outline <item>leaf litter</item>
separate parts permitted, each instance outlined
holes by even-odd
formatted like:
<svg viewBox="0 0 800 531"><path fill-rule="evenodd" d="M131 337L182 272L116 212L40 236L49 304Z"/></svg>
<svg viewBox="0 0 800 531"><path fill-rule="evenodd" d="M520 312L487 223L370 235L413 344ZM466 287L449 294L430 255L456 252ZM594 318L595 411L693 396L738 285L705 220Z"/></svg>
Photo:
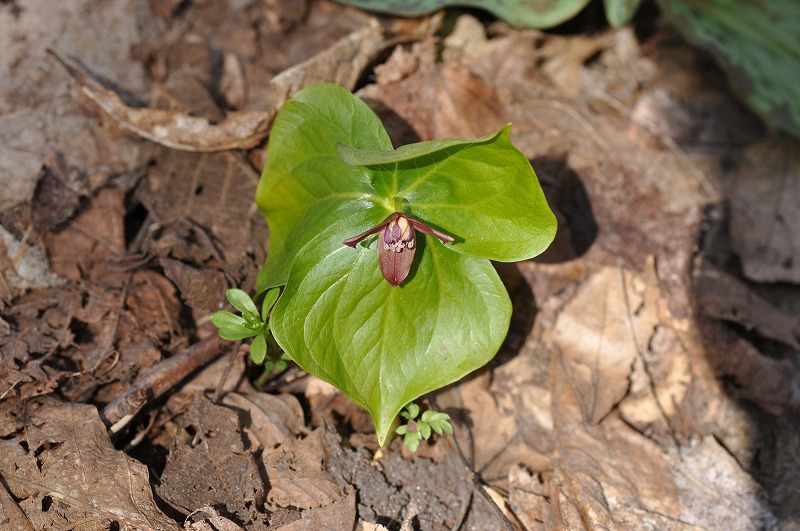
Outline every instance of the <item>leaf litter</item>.
<svg viewBox="0 0 800 531"><path fill-rule="evenodd" d="M24 529L106 528L113 524L136 528L239 529L501 528L500 509L517 529L790 528L799 516L796 449L797 259L791 230L794 140L772 136L733 99L709 61L662 26L643 39L627 29L588 36L549 35L461 17L443 42L434 35L442 19L376 23L360 11L324 2L207 3L131 2L110 8L79 1L62 6L64 17L45 16L39 7L0 7L0 23L50 29L32 48L11 47L3 83L29 83L30 91L3 91L1 144L3 273L0 331L0 434L2 517ZM513 120L512 139L532 162L561 223L555 245L539 260L499 268L514 302L513 326L497 358L483 371L431 399L456 422L456 437L425 443L412 458L397 443L378 451L365 412L293 368L269 384L270 394L252 388L243 346L224 357L204 316L222 306L225 285L251 287L265 254L268 232L252 204L270 113L298 88L323 79L354 88L379 113L396 143L450 136L481 136ZM80 84L70 92L59 69L41 69L49 46L70 64ZM266 119L231 136L216 134L235 111ZM195 137L176 126L159 136L143 117L203 125ZM119 25L126 28L111 49L107 35L76 30L76 13L90 29ZM114 105L108 116L77 96L83 92ZM131 132L160 144L130 140Z"/></svg>

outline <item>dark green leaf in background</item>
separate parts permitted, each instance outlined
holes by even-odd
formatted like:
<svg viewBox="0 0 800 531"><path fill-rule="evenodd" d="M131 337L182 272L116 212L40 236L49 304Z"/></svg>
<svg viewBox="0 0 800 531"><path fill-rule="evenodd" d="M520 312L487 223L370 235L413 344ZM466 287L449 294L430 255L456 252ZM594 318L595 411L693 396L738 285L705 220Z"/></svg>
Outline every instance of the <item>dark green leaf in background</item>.
<svg viewBox="0 0 800 531"><path fill-rule="evenodd" d="M351 5L362 9L404 16L417 16L429 13L445 7L455 6L470 7L483 9L514 26L538 28L550 28L571 19L588 4L590 0L403 0L338 0L339 2Z"/></svg>
<svg viewBox="0 0 800 531"><path fill-rule="evenodd" d="M629 22L639 7L641 0L604 0L604 5L606 17L610 25L615 28L620 27Z"/></svg>
<svg viewBox="0 0 800 531"><path fill-rule="evenodd" d="M800 0L661 0L659 4L670 21L693 43L708 50L722 60L728 72L733 88L747 104L772 125L800 137Z"/></svg>

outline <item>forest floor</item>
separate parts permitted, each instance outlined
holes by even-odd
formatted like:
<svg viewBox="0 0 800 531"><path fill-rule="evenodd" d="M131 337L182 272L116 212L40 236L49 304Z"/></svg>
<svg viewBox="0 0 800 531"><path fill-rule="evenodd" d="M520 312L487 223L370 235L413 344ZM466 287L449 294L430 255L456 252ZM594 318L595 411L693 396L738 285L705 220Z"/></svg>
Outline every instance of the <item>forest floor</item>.
<svg viewBox="0 0 800 531"><path fill-rule="evenodd" d="M410 19L379 17L327 1L13 0L0 2L0 480L0 526L4 529L422 529L765 529L800 529L800 357L800 147L797 141L769 130L734 98L712 58L686 44L649 4L631 26L613 32L592 21L591 12L556 32L517 30L472 11ZM282 103L301 88L321 81L337 82L358 94L379 114L396 146L425 139L482 136L512 121L512 140L531 162L561 225L553 246L536 260L497 266L515 305L511 328L501 351L487 367L428 399L454 419L455 436L435 438L412 455L396 440L378 449L370 416L334 389L293 366L256 390L259 369L250 363L246 345L223 345L208 317L224 306L226 286L252 290L270 240L267 225L253 202L272 118Z"/></svg>

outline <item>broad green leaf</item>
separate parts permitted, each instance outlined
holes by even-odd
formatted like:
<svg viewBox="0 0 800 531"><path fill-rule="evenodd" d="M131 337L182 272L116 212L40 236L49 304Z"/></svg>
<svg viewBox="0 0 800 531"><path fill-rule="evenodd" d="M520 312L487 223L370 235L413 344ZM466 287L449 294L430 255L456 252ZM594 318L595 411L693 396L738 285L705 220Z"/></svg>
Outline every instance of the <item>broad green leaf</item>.
<svg viewBox="0 0 800 531"><path fill-rule="evenodd" d="M800 0L660 0L659 4L667 17L689 40L713 53L722 60L728 72L733 88L746 103L772 125L800 137Z"/></svg>
<svg viewBox="0 0 800 531"><path fill-rule="evenodd" d="M572 18L589 3L589 0L413 0L337 0L340 2L368 10L404 16L417 16L429 13L445 7L454 6L472 7L486 10L501 19L515 26L537 28L543 29L555 26Z"/></svg>
<svg viewBox="0 0 800 531"><path fill-rule="evenodd" d="M606 17L611 26L617 28L627 23L633 16L636 12L642 0L604 0L604 5Z"/></svg>
<svg viewBox="0 0 800 531"><path fill-rule="evenodd" d="M283 106L276 117L271 131L266 165L256 193L256 202L262 210L270 226L270 248L259 288L266 288L285 284L293 257L297 251L326 227L330 220L360 210L371 211L365 216L379 221L391 213L391 206L374 196L374 190L367 176L357 168L344 163L335 150L337 142L366 149L383 150L392 148L391 142L378 117L360 100L341 87L330 84L321 84L302 90Z"/></svg>
<svg viewBox="0 0 800 531"><path fill-rule="evenodd" d="M385 164L399 162L445 150L449 150L454 153L463 148L472 145L487 142L497 137L500 131L475 139L462 138L456 139L441 139L405 145L393 150L365 150L348 146L338 143L336 147L338 155L348 164L355 166L365 166Z"/></svg>
<svg viewBox="0 0 800 531"><path fill-rule="evenodd" d="M380 445L385 442L393 421L403 406L424 394L454 382L488 362L494 355L505 337L510 320L511 304L505 289L489 261L469 258L451 251L433 237L418 237L417 257L408 280L395 289L379 273L375 238L367 239L355 248L343 246L337 239L340 226L334 225L303 248L293 262L286 287L273 312L271 323L275 339L300 367L334 385L372 413ZM351 219L343 219L338 225L350 225Z"/></svg>
<svg viewBox="0 0 800 531"><path fill-rule="evenodd" d="M456 238L451 250L473 257L507 261L528 259L541 253L555 237L556 222L528 160L510 143L508 126L493 134L477 139L438 140L393 149L377 117L362 102L340 87L324 84L301 91L280 110L272 130L266 167L257 194L257 200L269 222L271 232L270 251L265 268L265 288L285 283L292 259L303 246L333 221L360 211L362 223L340 234L339 241L372 227L397 209Z"/></svg>
<svg viewBox="0 0 800 531"><path fill-rule="evenodd" d="M305 370L329 382L372 412L379 441L383 444L400 409L423 394L450 384L491 360L507 332L511 308L507 293L487 258L499 260L527 259L543 251L553 238L557 226L528 160L510 143L508 127L479 139L439 140L393 149L377 117L362 102L340 87L319 84L299 92L278 114L271 134L265 171L256 198L270 225L271 239L267 263L259 280L259 289L286 284L269 317L274 339ZM446 246L433 237L418 234L416 255L408 278L395 289L381 275L376 254L377 238L372 235L351 249L342 241L375 228L396 210L457 238Z"/></svg>
<svg viewBox="0 0 800 531"><path fill-rule="evenodd" d="M251 344L251 350L250 348L251 358L254 363L259 365L263 363L267 355L267 345L265 336L262 334L258 334L253 340Z"/></svg>
<svg viewBox="0 0 800 531"><path fill-rule="evenodd" d="M226 290L226 298L234 307L242 313L248 312L255 315L258 315L258 311L250 296L242 290L234 288Z"/></svg>
<svg viewBox="0 0 800 531"><path fill-rule="evenodd" d="M424 142L393 151L372 152L340 146L339 153L346 162L356 164L368 175L378 195L392 199L408 215L455 237L452 250L473 257L504 261L515 261L531 258L543 252L553 240L556 230L556 220L548 205L534 172L525 156L511 144L509 137L510 125L483 138Z"/></svg>

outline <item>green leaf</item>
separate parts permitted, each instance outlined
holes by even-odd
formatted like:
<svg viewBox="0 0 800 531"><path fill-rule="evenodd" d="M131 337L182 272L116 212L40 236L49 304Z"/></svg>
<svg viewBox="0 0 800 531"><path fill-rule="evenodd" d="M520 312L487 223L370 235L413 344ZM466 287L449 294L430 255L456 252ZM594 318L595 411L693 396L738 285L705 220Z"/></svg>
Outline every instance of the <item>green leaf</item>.
<svg viewBox="0 0 800 531"><path fill-rule="evenodd" d="M342 226L352 223L351 218L344 218L306 245L294 260L286 287L273 312L271 322L275 339L300 367L334 385L372 413L380 445L384 444L393 420L403 406L424 394L454 382L488 362L499 348L508 329L511 310L510 300L496 272L487 260L471 259L448 249L435 238L427 236L418 239L417 257L408 281L393 289L379 271L374 237L353 248L343 246L337 238Z"/></svg>
<svg viewBox="0 0 800 531"><path fill-rule="evenodd" d="M407 448L413 453L418 449L421 439L421 434L418 432L407 432L404 437L404 443Z"/></svg>
<svg viewBox="0 0 800 531"><path fill-rule="evenodd" d="M449 434L453 434L453 428L449 421L451 417L446 413L427 410L429 411L424 412L420 421L427 423L436 433L440 435L444 432Z"/></svg>
<svg viewBox="0 0 800 531"><path fill-rule="evenodd" d="M267 354L267 346L266 339L264 334L258 334L253 340L251 344L251 351L250 349L251 358L255 364L259 365L263 363L266 358Z"/></svg>
<svg viewBox="0 0 800 531"><path fill-rule="evenodd" d="M431 433L431 429L430 425L424 422L418 422L417 427L422 438L426 439L426 440L430 438Z"/></svg>
<svg viewBox="0 0 800 531"><path fill-rule="evenodd" d="M210 320L214 326L215 326L219 329L238 326L244 327L247 324L243 317L236 315L229 311L225 310L221 310L211 315Z"/></svg>
<svg viewBox="0 0 800 531"><path fill-rule="evenodd" d="M227 326L219 329L219 336L230 341L235 341L248 338L253 337L259 334L259 331L243 326Z"/></svg>
<svg viewBox="0 0 800 531"><path fill-rule="evenodd" d="M476 139L442 140L421 143L393 150L379 120L365 104L340 87L323 83L301 91L281 109L273 126L269 144L267 164L257 192L257 202L264 212L271 229L270 250L263 275L265 287L285 284L292 260L300 249L335 220L356 213L355 222L335 237L341 241L376 225L399 208L407 215L456 237L451 249L469 256L504 261L528 259L542 252L555 237L556 222L528 160L509 141L509 125L495 133Z"/></svg>
<svg viewBox="0 0 800 531"><path fill-rule="evenodd" d="M217 327L219 335L224 339L234 341L255 336L259 331L248 325L245 319L228 311L224 310L213 313L210 319L213 325Z"/></svg>
<svg viewBox="0 0 800 531"><path fill-rule="evenodd" d="M692 42L716 55L724 63L734 89L746 103L771 125L800 137L800 3L796 0L763 0L733 1L711 0L660 0L659 4L667 18Z"/></svg>
<svg viewBox="0 0 800 531"><path fill-rule="evenodd" d="M629 22L639 7L641 0L604 0L604 4L606 17L611 26L618 28Z"/></svg>
<svg viewBox="0 0 800 531"><path fill-rule="evenodd" d="M259 289L287 284L270 315L271 330L278 345L305 370L331 383L372 413L379 441L382 445L401 407L421 395L451 383L491 360L507 332L511 308L507 293L487 258L505 260L527 259L543 251L554 237L556 224L529 161L510 143L508 126L483 138L434 141L393 149L379 120L362 102L340 87L323 84L300 91L278 114L271 133L267 163L256 198L270 225L271 239L267 263L259 278ZM408 278L395 289L382 277L378 265L376 236L369 236L354 248L343 245L344 240L375 228L396 211L455 236L456 241L446 246L432 236L417 235L415 256Z"/></svg>
<svg viewBox="0 0 800 531"><path fill-rule="evenodd" d="M393 199L407 215L456 237L451 250L473 257L504 261L526 260L543 252L553 240L556 230L556 219L549 207L534 172L525 156L510 143L510 125L483 138L424 142L392 151L373 152L340 146L338 150L344 161L355 165L368 175L378 195Z"/></svg>
<svg viewBox="0 0 800 531"><path fill-rule="evenodd" d="M261 317L264 322L268 322L269 313L272 308L277 300L280 294L280 288L273 288L266 291L262 304Z"/></svg>
<svg viewBox="0 0 800 531"><path fill-rule="evenodd" d="M233 288L226 290L226 298L236 309L243 313L250 313L258 316L258 311L251 297L247 293L240 289Z"/></svg>
<svg viewBox="0 0 800 531"><path fill-rule="evenodd" d="M457 6L472 7L486 10L501 19L515 26L538 28L548 28L569 20L588 4L590 0L433 0L338 0L339 2L355 6L367 10L404 16L417 16L429 13L448 6Z"/></svg>
<svg viewBox="0 0 800 531"><path fill-rule="evenodd" d="M419 412L419 407L416 403L411 403L406 406L404 411L401 414L401 416L409 420L415 420Z"/></svg>
<svg viewBox="0 0 800 531"><path fill-rule="evenodd" d="M360 100L341 87L330 84L319 84L301 91L283 106L276 117L271 131L266 165L256 193L256 202L262 210L270 226L270 248L264 269L260 276L259 287L272 287L285 284L292 260L297 252L318 233L327 228L330 220L355 211L365 211L365 218L377 222L392 213L392 205L376 196L367 176L357 168L346 164L336 152L337 142L366 149L383 150L392 148L391 142L378 117Z"/></svg>

